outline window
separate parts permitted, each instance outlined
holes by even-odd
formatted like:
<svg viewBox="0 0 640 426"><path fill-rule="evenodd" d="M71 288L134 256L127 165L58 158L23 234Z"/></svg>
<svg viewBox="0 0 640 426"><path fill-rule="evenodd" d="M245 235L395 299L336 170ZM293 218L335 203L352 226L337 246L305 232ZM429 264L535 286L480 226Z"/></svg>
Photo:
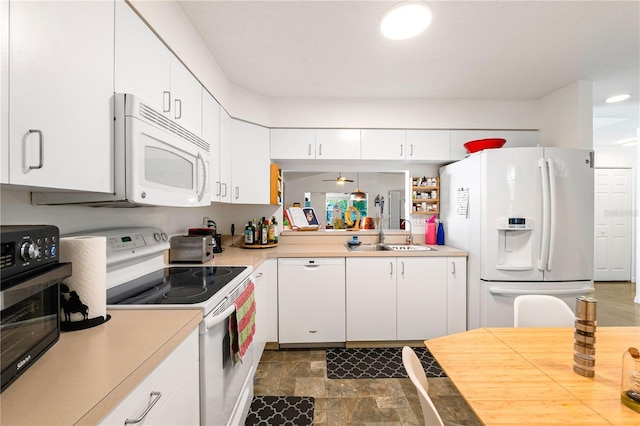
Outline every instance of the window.
<svg viewBox="0 0 640 426"><path fill-rule="evenodd" d="M335 220L340 219L344 224L345 218L345 212L347 212L348 207L353 206L358 210L362 219L367 216L367 212L368 200L350 200L350 194L340 193L326 193L326 223L331 224L335 226ZM357 217L351 217L355 221Z"/></svg>

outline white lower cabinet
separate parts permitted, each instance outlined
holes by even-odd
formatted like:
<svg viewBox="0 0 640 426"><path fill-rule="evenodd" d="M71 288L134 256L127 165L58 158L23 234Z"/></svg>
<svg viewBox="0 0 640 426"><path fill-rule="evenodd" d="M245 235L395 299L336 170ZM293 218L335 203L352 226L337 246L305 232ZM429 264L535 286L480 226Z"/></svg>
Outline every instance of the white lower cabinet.
<svg viewBox="0 0 640 426"><path fill-rule="evenodd" d="M278 308L279 344L295 344L341 342L345 342L345 258L280 258L278 262Z"/></svg>
<svg viewBox="0 0 640 426"><path fill-rule="evenodd" d="M126 397L115 409L102 420L99 424L108 425L125 424L125 422L143 425L196 425L200 422L198 346L198 331L196 327L183 342Z"/></svg>
<svg viewBox="0 0 640 426"><path fill-rule="evenodd" d="M347 341L406 340L421 340L447 335L450 329L458 329L460 324L466 324L466 258L428 257L361 257L346 259L346 279ZM458 267L453 275L448 275L450 261Z"/></svg>
<svg viewBox="0 0 640 426"><path fill-rule="evenodd" d="M255 322L256 324L255 334L253 340L254 348L254 362L256 369L267 342L277 342L277 265L275 259L269 259L264 261L262 265L253 272L253 281L255 286L256 318ZM274 323L275 325L275 336L274 333Z"/></svg>

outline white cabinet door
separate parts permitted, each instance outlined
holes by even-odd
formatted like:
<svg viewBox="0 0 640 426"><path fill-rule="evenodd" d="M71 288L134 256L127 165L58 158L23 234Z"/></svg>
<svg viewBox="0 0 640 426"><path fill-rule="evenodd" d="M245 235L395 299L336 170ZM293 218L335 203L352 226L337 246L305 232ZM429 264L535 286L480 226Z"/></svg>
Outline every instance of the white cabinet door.
<svg viewBox="0 0 640 426"><path fill-rule="evenodd" d="M312 258L308 259L296 258L280 258L278 262L279 340L280 344L295 343L320 343L345 342L345 258Z"/></svg>
<svg viewBox="0 0 640 426"><path fill-rule="evenodd" d="M516 130L510 131L500 130L496 130L493 137L499 138L503 138L507 141L504 146L505 148L510 147L538 147L538 131L522 131Z"/></svg>
<svg viewBox="0 0 640 426"><path fill-rule="evenodd" d="M233 161L232 176L233 191L232 196L232 202L240 204L270 204L270 171L269 148L269 129L261 126L231 118L232 133L232 157Z"/></svg>
<svg viewBox="0 0 640 426"><path fill-rule="evenodd" d="M355 159L360 159L361 151L361 138L359 129L316 129L316 159L344 160Z"/></svg>
<svg viewBox="0 0 640 426"><path fill-rule="evenodd" d="M257 269L256 274L263 274L260 278L261 283L264 287L266 295L264 301L261 305L263 313L262 317L264 325L265 338L265 342L278 342L278 288L277 263L276 259L269 259L264 261L262 265Z"/></svg>
<svg viewBox="0 0 640 426"><path fill-rule="evenodd" d="M266 321L267 313L266 309L267 299L267 294L266 275L262 267L256 269L252 275L252 280L254 284L254 298L256 307L255 320L255 332L252 343L254 356L253 359L254 368L256 369L266 344Z"/></svg>
<svg viewBox="0 0 640 426"><path fill-rule="evenodd" d="M447 327L446 334L451 334L466 331L467 327L466 325L467 275L467 257L450 257L446 259L447 265Z"/></svg>
<svg viewBox="0 0 640 426"><path fill-rule="evenodd" d="M135 94L154 110L171 118L171 53L159 39L124 1L116 1L115 59L115 92Z"/></svg>
<svg viewBox="0 0 640 426"><path fill-rule="evenodd" d="M222 192L222 187L220 179L220 107L216 100L203 88L202 91L202 137L210 146L210 176L211 199L216 202L220 201L220 196Z"/></svg>
<svg viewBox="0 0 640 426"><path fill-rule="evenodd" d="M283 159L315 159L316 133L316 129L271 129L270 134L270 158L274 160Z"/></svg>
<svg viewBox="0 0 640 426"><path fill-rule="evenodd" d="M377 129L363 129L361 132L362 141L361 142L361 159L386 160L403 160L407 157L406 140L407 131L403 130Z"/></svg>
<svg viewBox="0 0 640 426"><path fill-rule="evenodd" d="M447 267L445 258L437 257L399 257L397 261L397 340L421 340L443 336L447 334Z"/></svg>
<svg viewBox="0 0 640 426"><path fill-rule="evenodd" d="M126 420L132 421L140 418L148 407L153 404L139 424L151 425L156 424L172 425L170 424L193 425L199 424L200 420L199 385L199 370L198 357L199 351L198 331L196 327L174 351L157 367L115 408L99 423L105 425L125 424Z"/></svg>
<svg viewBox="0 0 640 426"><path fill-rule="evenodd" d="M3 157L3 167L9 168L9 183L36 187L105 192L113 191L113 124L114 2L30 2L16 1L9 4L9 158Z"/></svg>
<svg viewBox="0 0 640 426"><path fill-rule="evenodd" d="M396 340L396 280L397 270L395 257L384 257L366 258L347 258L346 265L346 273L347 287L346 291L347 329L347 341Z"/></svg>
<svg viewBox="0 0 640 426"><path fill-rule="evenodd" d="M220 107L220 161L219 166L220 188L220 196L218 197L220 202L231 203L232 201L232 120L230 116L223 107ZM237 163L241 162L238 158Z"/></svg>
<svg viewBox="0 0 640 426"><path fill-rule="evenodd" d="M451 130L406 130L406 158L409 160L450 161Z"/></svg>
<svg viewBox="0 0 640 426"><path fill-rule="evenodd" d="M172 118L180 125L198 136L201 136L202 116L202 88L200 84L185 66L173 55L171 55L171 65L170 69L171 79L172 111Z"/></svg>

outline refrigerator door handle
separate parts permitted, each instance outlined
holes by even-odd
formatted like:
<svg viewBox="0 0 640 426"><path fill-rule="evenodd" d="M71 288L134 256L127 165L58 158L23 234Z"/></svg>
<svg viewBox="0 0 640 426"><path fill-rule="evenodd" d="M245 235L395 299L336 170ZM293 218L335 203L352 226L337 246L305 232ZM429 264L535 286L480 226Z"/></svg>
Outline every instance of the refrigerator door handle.
<svg viewBox="0 0 640 426"><path fill-rule="evenodd" d="M544 271L547 265L549 253L549 229L550 215L549 196L550 188L549 190L548 167L547 163L544 158L540 158L538 164L541 173L542 189L543 220L542 227L542 236L540 252L540 256L538 260L538 268L540 271Z"/></svg>
<svg viewBox="0 0 640 426"><path fill-rule="evenodd" d="M549 200L550 212L549 243L547 267L546 267L548 271L552 271L555 249L556 230L557 208L557 188L555 171L553 159L547 159L549 182Z"/></svg>
<svg viewBox="0 0 640 426"><path fill-rule="evenodd" d="M595 290L591 287L581 287L583 288L561 289L533 290L529 289L520 289L498 288L490 288L489 291L491 294L508 296L527 295L571 295L575 294L577 295L592 294Z"/></svg>

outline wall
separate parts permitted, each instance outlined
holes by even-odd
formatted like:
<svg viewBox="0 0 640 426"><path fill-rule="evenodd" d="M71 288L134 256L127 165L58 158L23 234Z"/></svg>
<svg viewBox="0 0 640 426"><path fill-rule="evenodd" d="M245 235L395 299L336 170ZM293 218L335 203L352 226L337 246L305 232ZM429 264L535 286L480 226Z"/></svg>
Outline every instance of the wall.
<svg viewBox="0 0 640 426"><path fill-rule="evenodd" d="M592 81L577 81L539 100L538 104L539 118L539 144L542 146L593 149L593 108Z"/></svg>

